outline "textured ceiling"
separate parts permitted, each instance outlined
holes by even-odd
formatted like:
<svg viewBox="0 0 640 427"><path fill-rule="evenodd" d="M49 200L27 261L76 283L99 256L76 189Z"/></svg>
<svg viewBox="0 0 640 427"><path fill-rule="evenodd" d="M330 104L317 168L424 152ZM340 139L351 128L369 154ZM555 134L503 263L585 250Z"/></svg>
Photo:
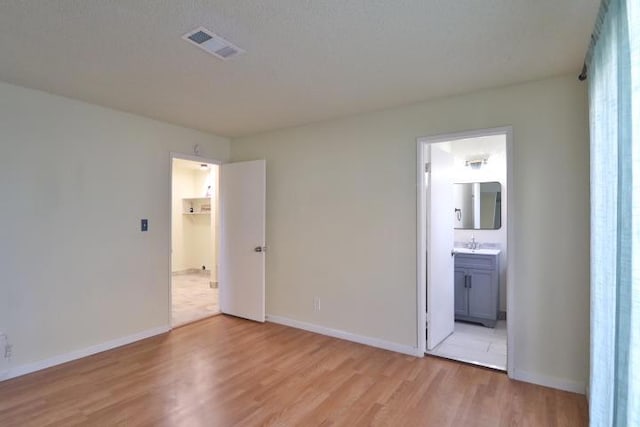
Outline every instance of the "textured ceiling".
<svg viewBox="0 0 640 427"><path fill-rule="evenodd" d="M279 0L275 1L253 0L0 0L0 80L228 136L238 136L420 101L425 99L525 81L580 70L600 0ZM181 40L181 34L203 25L247 51L244 55L224 62Z"/></svg>

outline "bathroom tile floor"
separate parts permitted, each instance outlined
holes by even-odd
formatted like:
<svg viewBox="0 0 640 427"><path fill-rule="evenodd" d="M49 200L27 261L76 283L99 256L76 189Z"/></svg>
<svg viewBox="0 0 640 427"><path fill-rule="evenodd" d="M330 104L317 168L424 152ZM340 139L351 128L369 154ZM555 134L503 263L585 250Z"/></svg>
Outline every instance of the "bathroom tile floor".
<svg viewBox="0 0 640 427"><path fill-rule="evenodd" d="M433 350L426 353L432 355L465 362L501 370L506 370L507 349L506 344L507 338L506 321L498 321L495 328L488 328L477 324L455 321L454 333L447 338Z"/></svg>
<svg viewBox="0 0 640 427"><path fill-rule="evenodd" d="M175 327L220 313L218 298L218 288L210 288L210 272L197 272L193 273L174 273L172 276L172 326Z"/></svg>

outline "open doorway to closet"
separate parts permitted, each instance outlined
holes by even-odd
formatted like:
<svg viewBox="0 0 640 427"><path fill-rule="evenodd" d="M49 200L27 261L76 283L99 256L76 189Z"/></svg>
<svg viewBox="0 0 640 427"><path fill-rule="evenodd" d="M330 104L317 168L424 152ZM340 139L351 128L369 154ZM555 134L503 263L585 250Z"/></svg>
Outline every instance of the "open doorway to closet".
<svg viewBox="0 0 640 427"><path fill-rule="evenodd" d="M171 212L171 239L172 243L171 264L171 326L176 327L220 313L218 279L219 169L218 164L172 157L171 186L172 207Z"/></svg>
<svg viewBox="0 0 640 427"><path fill-rule="evenodd" d="M512 238L510 209L512 193L511 166L509 159L511 152L511 128L500 128L418 139L419 172L418 250L419 280L418 286L419 312L425 320L418 320L422 332L419 338L424 353L507 371L509 351L508 326L513 320L511 269L510 243Z"/></svg>

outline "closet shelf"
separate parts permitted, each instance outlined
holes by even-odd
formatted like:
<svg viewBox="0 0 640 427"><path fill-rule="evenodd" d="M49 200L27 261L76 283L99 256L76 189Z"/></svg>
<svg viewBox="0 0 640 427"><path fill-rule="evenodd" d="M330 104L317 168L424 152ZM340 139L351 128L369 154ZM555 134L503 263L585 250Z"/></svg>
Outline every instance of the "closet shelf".
<svg viewBox="0 0 640 427"><path fill-rule="evenodd" d="M211 198L182 198L182 213L185 215L210 215L212 210L212 202Z"/></svg>

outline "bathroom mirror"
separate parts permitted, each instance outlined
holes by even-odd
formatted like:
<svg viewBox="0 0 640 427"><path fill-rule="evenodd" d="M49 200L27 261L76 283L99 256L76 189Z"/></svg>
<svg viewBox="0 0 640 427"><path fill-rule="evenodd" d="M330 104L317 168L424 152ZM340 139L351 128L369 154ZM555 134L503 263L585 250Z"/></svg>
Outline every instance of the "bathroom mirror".
<svg viewBox="0 0 640 427"><path fill-rule="evenodd" d="M454 229L501 229L501 184L498 182L474 182L472 183L458 183L454 184Z"/></svg>

